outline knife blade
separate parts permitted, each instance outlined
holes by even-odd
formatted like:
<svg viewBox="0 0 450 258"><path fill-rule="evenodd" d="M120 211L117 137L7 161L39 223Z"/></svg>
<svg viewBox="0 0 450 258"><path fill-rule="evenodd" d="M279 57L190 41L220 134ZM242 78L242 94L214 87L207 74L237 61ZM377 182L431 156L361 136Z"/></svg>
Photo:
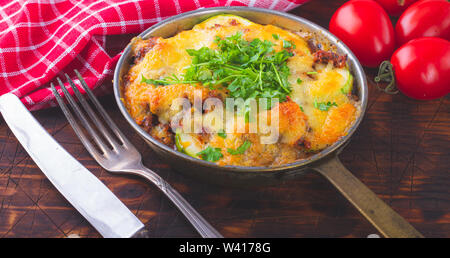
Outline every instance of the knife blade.
<svg viewBox="0 0 450 258"><path fill-rule="evenodd" d="M39 123L27 109L16 95L9 93L0 96L0 110L5 121L18 140L34 161L50 181L57 189L102 236L108 238L131 237L144 228L143 224L111 191L95 176L73 157L59 144L54 139Z"/></svg>

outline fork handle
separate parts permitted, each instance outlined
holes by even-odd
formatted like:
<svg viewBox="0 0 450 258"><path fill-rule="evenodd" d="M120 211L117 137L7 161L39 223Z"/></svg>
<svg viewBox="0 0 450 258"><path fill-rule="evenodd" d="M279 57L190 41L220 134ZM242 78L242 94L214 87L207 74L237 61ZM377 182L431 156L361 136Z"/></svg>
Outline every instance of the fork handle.
<svg viewBox="0 0 450 258"><path fill-rule="evenodd" d="M155 184L173 203L185 216L203 238L223 238L223 236L206 221L176 190L167 183L167 182L154 172L144 166L140 168L132 171L134 173L145 178Z"/></svg>

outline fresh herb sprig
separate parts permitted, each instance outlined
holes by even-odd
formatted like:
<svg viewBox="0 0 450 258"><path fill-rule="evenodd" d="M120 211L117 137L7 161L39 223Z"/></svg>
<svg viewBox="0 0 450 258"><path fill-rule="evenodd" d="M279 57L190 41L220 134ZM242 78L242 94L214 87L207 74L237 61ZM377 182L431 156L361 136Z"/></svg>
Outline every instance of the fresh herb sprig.
<svg viewBox="0 0 450 258"><path fill-rule="evenodd" d="M143 74L142 76L141 83L143 83L152 84L156 86L165 85L175 84L186 83L197 83L197 81L188 81L181 79L174 74L171 76L167 77L163 79L152 79L146 78Z"/></svg>
<svg viewBox="0 0 450 258"><path fill-rule="evenodd" d="M207 148L196 154L198 155L204 160L206 161L215 162L219 160L219 159L223 157L223 155L220 148L214 148L210 146L207 147Z"/></svg>
<svg viewBox="0 0 450 258"><path fill-rule="evenodd" d="M192 57L192 63L185 71L181 79L174 75L162 79L154 80L143 77L142 81L148 83L160 85L165 85L179 83L201 83L206 86L213 88L219 85L226 87L230 91L230 97L247 99L252 98L277 98L282 102L286 100L286 96L290 94L291 88L287 79L290 73L286 60L293 55L288 49L292 49L296 46L290 41L283 41L283 50L276 52L273 47L275 45L271 41L265 40L255 39L248 41L242 38L242 33L239 32L234 35L224 38L216 37L215 42L217 45L217 49L212 49L207 47L203 47L197 50L193 49L186 49L187 53ZM270 102L268 107L271 107Z"/></svg>
<svg viewBox="0 0 450 258"><path fill-rule="evenodd" d="M222 129L220 130L219 130L217 134L218 134L218 136L224 139L228 136L227 135L226 132Z"/></svg>
<svg viewBox="0 0 450 258"><path fill-rule="evenodd" d="M251 142L250 141L246 141L235 150L230 148L227 148L227 152L233 155L237 155L242 154L251 146Z"/></svg>
<svg viewBox="0 0 450 258"><path fill-rule="evenodd" d="M331 101L325 102L323 102L319 103L315 101L314 102L314 107L322 111L327 111L333 106L337 106L335 107L339 106L334 102L329 102Z"/></svg>

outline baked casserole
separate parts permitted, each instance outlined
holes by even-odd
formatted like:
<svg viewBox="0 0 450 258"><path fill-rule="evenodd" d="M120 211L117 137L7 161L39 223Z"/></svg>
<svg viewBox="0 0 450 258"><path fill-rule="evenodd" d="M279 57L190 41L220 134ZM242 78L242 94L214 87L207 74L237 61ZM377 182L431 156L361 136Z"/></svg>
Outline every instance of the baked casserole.
<svg viewBox="0 0 450 258"><path fill-rule="evenodd" d="M218 15L196 25L190 30L183 31L169 38L154 37L147 39L135 38L132 43L132 59L129 70L123 77L123 101L131 117L155 139L188 155L222 165L257 166L275 166L303 159L331 145L345 135L360 113L358 99L352 94L353 77L347 66L346 58L312 38L307 32L293 32L271 25L262 25L234 15ZM209 99L223 104L223 108L206 108ZM229 104L228 99L241 100L241 106ZM188 107L179 104L178 99L186 99ZM276 128L276 135L270 130L262 130L266 125L271 129ZM187 119L186 113L200 119Z"/></svg>

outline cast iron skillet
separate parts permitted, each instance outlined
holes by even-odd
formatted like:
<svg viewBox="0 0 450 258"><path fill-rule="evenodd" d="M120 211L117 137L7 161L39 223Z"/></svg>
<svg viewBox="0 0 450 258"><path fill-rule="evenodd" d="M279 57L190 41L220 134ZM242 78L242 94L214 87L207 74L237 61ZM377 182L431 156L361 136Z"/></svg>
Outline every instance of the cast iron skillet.
<svg viewBox="0 0 450 258"><path fill-rule="evenodd" d="M324 176L386 237L423 237L411 225L388 206L341 164L337 156L349 140L362 120L367 105L368 93L367 83L364 72L359 62L351 51L333 35L323 28L305 19L289 14L266 9L242 7L220 7L201 9L171 17L149 28L139 35L144 39L152 36L169 37L174 35L181 31L190 29L195 25L208 18L220 14L233 14L243 17L260 24L270 24L293 31L305 31L313 33L316 38L335 47L338 54L348 55L348 64L354 77L354 94L360 98L360 114L346 136L342 138L333 145L310 157L296 162L275 167L219 166L213 163L193 158L175 150L157 141L135 123L122 102L122 77L128 70L131 57L131 45L126 47L116 67L114 78L114 88L115 98L120 109L126 120L149 145L155 152L180 172L211 182L236 186L258 186L272 184L301 175L308 171L318 172Z"/></svg>

